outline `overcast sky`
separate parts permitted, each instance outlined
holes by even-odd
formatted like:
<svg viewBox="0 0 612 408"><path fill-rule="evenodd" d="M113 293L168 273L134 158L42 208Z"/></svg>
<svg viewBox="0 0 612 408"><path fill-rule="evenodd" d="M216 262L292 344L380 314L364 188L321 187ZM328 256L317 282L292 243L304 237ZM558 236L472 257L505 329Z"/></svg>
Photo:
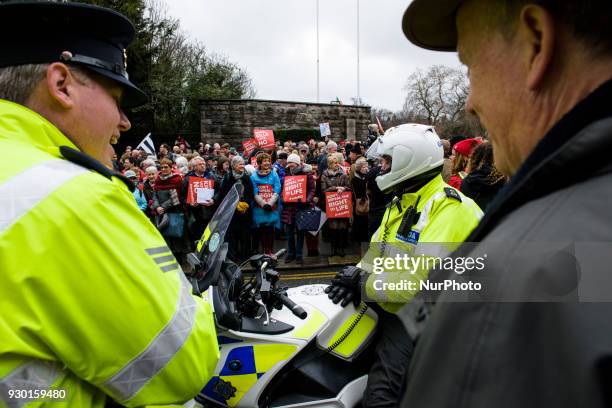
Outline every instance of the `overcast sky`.
<svg viewBox="0 0 612 408"><path fill-rule="evenodd" d="M223 54L246 69L253 81L259 99L316 102L316 0L166 0L169 15L180 19L182 29L191 37L204 43L209 51ZM404 0L320 0L319 8L320 102L328 103L338 97L347 105L357 94L357 1L360 5L360 96L366 104L395 111L401 109L405 95L403 88L409 75L416 69L436 64L460 66L456 53L441 53L420 49L408 42L401 30L401 17L408 3Z"/></svg>

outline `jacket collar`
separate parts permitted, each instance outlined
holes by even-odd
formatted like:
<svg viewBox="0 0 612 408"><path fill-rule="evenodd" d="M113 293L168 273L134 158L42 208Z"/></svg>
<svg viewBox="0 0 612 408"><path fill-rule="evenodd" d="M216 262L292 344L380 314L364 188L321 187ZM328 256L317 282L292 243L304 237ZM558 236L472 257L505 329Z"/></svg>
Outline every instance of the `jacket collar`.
<svg viewBox="0 0 612 408"><path fill-rule="evenodd" d="M498 224L503 217L526 203L585 180L597 174L609 171L610 163L609 153L612 149L612 137L609 133L612 123L608 119L612 119L612 80L605 83L580 102L558 122L542 139L511 180L501 191L489 207L482 220L466 241L480 241Z"/></svg>
<svg viewBox="0 0 612 408"><path fill-rule="evenodd" d="M443 181L441 174L439 174L417 190L413 192L405 192L398 196L402 205L402 211L415 203L418 196L420 197L418 207L419 211L436 193L442 192L441 186L449 187ZM394 201L392 201L386 206L389 207L393 206Z"/></svg>
<svg viewBox="0 0 612 408"><path fill-rule="evenodd" d="M9 140L13 142L20 142L32 145L39 149L44 150L57 157L63 157L59 150L59 146L66 146L76 150L78 149L59 129L45 118L37 113L22 105L5 100L0 99L0 140Z"/></svg>

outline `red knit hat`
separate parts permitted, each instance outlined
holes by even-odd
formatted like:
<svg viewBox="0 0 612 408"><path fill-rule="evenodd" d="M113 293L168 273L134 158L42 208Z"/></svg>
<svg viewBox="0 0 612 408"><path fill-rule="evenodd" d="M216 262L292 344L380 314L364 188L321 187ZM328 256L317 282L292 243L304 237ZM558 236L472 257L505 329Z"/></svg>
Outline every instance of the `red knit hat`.
<svg viewBox="0 0 612 408"><path fill-rule="evenodd" d="M457 143L453 146L453 150L457 153L467 157L469 157L476 146L482 142L479 140L474 138L470 138Z"/></svg>

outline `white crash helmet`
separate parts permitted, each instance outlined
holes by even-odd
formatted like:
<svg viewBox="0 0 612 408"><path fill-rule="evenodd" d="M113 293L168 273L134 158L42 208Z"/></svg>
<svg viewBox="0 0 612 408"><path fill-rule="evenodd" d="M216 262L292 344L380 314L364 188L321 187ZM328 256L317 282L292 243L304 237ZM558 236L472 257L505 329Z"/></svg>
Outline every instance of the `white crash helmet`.
<svg viewBox="0 0 612 408"><path fill-rule="evenodd" d="M444 152L442 143L432 126L417 124L404 124L389 129L372 145L368 152L368 156L378 155L378 157L386 155L390 156L393 161L389 172L376 178L377 186L383 191L389 190L403 182L442 166L444 159Z"/></svg>

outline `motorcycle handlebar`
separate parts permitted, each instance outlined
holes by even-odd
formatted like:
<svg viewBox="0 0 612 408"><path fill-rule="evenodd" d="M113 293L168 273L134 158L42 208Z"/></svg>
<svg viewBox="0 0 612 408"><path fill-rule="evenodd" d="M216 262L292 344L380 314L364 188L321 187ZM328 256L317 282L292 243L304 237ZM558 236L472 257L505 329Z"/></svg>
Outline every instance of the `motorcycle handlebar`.
<svg viewBox="0 0 612 408"><path fill-rule="evenodd" d="M291 310L293 314L303 320L307 317L307 313L302 307L298 305L290 299L284 294L278 294L279 298L284 306L285 306Z"/></svg>
<svg viewBox="0 0 612 408"><path fill-rule="evenodd" d="M286 253L286 249L284 248L281 249L277 252L274 254L274 256L277 260L279 258Z"/></svg>

